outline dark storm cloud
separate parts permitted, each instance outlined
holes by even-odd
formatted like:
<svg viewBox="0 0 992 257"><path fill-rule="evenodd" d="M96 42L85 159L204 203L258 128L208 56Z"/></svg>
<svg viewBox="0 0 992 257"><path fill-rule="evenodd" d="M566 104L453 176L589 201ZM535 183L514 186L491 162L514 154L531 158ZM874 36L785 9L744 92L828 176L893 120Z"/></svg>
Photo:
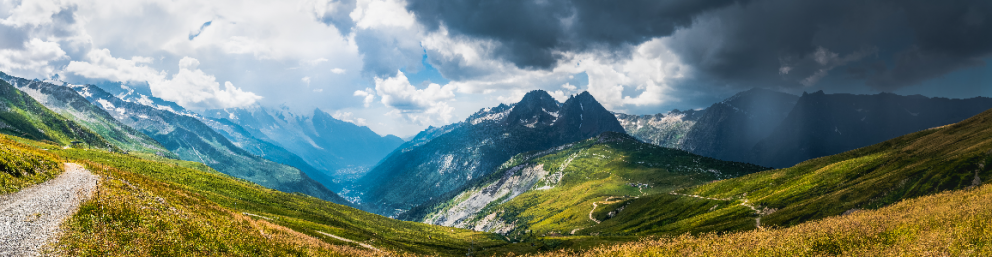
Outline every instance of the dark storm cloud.
<svg viewBox="0 0 992 257"><path fill-rule="evenodd" d="M606 50L615 54L625 54L628 46L638 44L655 37L670 35L677 27L691 25L692 18L702 12L727 5L736 1L730 0L704 1L684 0L592 1L541 0L535 1L498 1L492 0L470 1L447 1L413 0L408 3L407 9L415 13L419 22L431 30L438 30L443 23L453 35L493 40L499 42L499 46L493 54L522 68L551 68L561 56L555 55L556 51L569 51Z"/></svg>
<svg viewBox="0 0 992 257"><path fill-rule="evenodd" d="M688 29L676 32L671 45L683 60L709 77L739 84L743 87L758 86L773 86L786 87L809 86L828 74L864 80L867 85L877 90L891 91L965 67L984 65L983 59L989 57L992 52L992 15L989 1L891 1L831 0L802 1L780 0L761 0L733 6L703 15Z"/></svg>
<svg viewBox="0 0 992 257"><path fill-rule="evenodd" d="M903 4L910 26L916 34L916 43L896 54L889 68L873 74L868 81L869 85L882 90L889 90L918 83L926 79L938 76L960 68L986 65L984 59L992 55L992 1L947 1L946 3L934 1L910 1Z"/></svg>
<svg viewBox="0 0 992 257"><path fill-rule="evenodd" d="M518 1L444 1L410 0L407 7L428 30L438 30L443 23L454 36L492 40L499 44L490 54L524 68L551 69L562 56L555 55L559 51L602 51L619 58L630 52L630 47L653 38L672 35L670 45L683 61L695 68L704 79L735 85L740 88L763 86L800 88L815 85L828 78L861 81L875 90L891 91L964 68L984 65L992 53L992 1L980 0L948 1L906 0L850 0L654 1L578 1L556 0ZM443 72L449 76L457 76L456 72Z"/></svg>

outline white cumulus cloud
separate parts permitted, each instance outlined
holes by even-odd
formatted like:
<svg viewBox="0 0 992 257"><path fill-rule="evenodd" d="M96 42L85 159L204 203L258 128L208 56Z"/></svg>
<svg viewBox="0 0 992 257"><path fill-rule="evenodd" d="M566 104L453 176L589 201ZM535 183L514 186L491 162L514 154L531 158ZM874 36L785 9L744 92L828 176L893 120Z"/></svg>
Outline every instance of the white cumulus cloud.
<svg viewBox="0 0 992 257"><path fill-rule="evenodd" d="M363 29L384 27L385 26L390 26L406 28L410 28L415 25L415 19L414 14L407 11L405 7L406 3L401 1L387 0L359 0L356 9L349 15L356 23L356 27Z"/></svg>
<svg viewBox="0 0 992 257"><path fill-rule="evenodd" d="M412 121L422 125L431 124L445 124L449 123L452 117L451 113L453 109L445 102L455 98L454 90L454 86L449 84L444 86L432 83L423 89L418 89L411 84L403 72L397 71L396 76L384 79L375 77L375 85L376 94L381 97L381 104L394 109L389 113L402 116ZM360 94L356 91L356 95Z"/></svg>
<svg viewBox="0 0 992 257"><path fill-rule="evenodd" d="M141 82L158 81L163 80L166 76L165 72L160 72L146 65L154 60L146 57L135 56L130 59L123 59L113 57L108 49L91 50L87 55L88 62L76 61L72 61L64 70L88 78L101 78L113 81L129 82Z"/></svg>
<svg viewBox="0 0 992 257"><path fill-rule="evenodd" d="M23 43L23 48L19 49L0 49L0 69L7 72L18 71L18 75L24 74L39 77L46 78L55 73L55 68L51 66L51 62L67 59L66 52L61 49L58 43L35 38Z"/></svg>
<svg viewBox="0 0 992 257"><path fill-rule="evenodd" d="M240 107L249 105L262 98L251 92L246 92L236 87L231 82L225 81L223 90L214 76L208 75L198 68L199 62L196 58L185 57L179 61L180 70L171 79L150 83L151 90L154 95L166 100L173 101L182 106L197 109L208 109Z"/></svg>
<svg viewBox="0 0 992 257"><path fill-rule="evenodd" d="M168 79L166 73L157 71L145 65L153 60L143 57L132 57L131 60L112 57L107 49L93 50L87 54L89 62L73 61L66 67L66 71L83 77L104 79L125 82L147 82L154 96L170 101L191 109L207 109L240 107L252 104L263 97L234 86L230 81L225 81L222 89L214 76L207 74L198 68L200 64L197 59L189 57L182 58L179 62L179 71Z"/></svg>
<svg viewBox="0 0 992 257"><path fill-rule="evenodd" d="M375 92L371 88L367 88L364 90L358 90L353 93L354 96L358 96L363 97L363 102L365 107L370 107L371 104L374 100L375 96Z"/></svg>

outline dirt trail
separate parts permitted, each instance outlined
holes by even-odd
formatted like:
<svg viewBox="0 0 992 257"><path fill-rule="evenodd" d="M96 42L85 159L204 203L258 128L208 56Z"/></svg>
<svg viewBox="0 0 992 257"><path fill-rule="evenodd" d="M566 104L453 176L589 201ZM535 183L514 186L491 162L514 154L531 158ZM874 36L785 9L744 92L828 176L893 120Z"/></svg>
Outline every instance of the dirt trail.
<svg viewBox="0 0 992 257"><path fill-rule="evenodd" d="M380 250L370 245L359 242L354 241L346 238L341 237L331 234L320 231L316 231L316 232L326 236L334 238L341 241L357 244L365 248L370 249L376 251L380 251ZM268 220L273 220L273 218L268 217L260 215L244 212L241 214L245 215L263 219Z"/></svg>
<svg viewBox="0 0 992 257"><path fill-rule="evenodd" d="M621 201L628 200L627 197L610 196L603 201L593 202L592 204L593 208L589 211L588 218L597 224L599 224L602 222L594 218L593 214L598 207L598 203L606 204L610 204L615 203ZM645 194L642 190L644 186L638 185L638 190L641 195L629 199L637 199L641 197L639 196L644 196ZM569 234L574 235L578 231L589 227L580 227L572 230Z"/></svg>
<svg viewBox="0 0 992 257"><path fill-rule="evenodd" d="M749 204L747 199L744 199L744 200L740 205L744 206L749 208L757 214L759 216L755 218L756 226L756 227L760 229L764 229L761 225L761 216L763 216L764 215L761 210L759 210L754 206Z"/></svg>
<svg viewBox="0 0 992 257"><path fill-rule="evenodd" d="M364 243L358 242L345 238L334 235L320 231L316 231L319 233L323 235L331 237L336 239L339 240L351 243L357 244L368 249L370 249L376 251L380 251L380 250L370 245Z"/></svg>
<svg viewBox="0 0 992 257"><path fill-rule="evenodd" d="M593 207L591 211L590 211L588 215L590 220L594 221L596 224L600 224L602 222L600 221L595 219L593 216L594 211L596 210L598 206L598 202L594 202L592 203Z"/></svg>
<svg viewBox="0 0 992 257"><path fill-rule="evenodd" d="M64 173L53 179L8 195L0 195L0 256L36 256L44 245L54 239L61 223L75 212L81 203L88 198L95 189L99 179L80 165L72 163L66 163Z"/></svg>

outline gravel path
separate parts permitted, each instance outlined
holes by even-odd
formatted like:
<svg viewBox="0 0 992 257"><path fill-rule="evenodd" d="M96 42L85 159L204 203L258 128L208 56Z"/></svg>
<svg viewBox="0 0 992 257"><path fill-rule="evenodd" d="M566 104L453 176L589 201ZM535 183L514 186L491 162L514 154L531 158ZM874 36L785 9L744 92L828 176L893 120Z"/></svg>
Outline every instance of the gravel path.
<svg viewBox="0 0 992 257"><path fill-rule="evenodd" d="M72 163L65 163L65 172L56 178L9 195L0 195L0 256L37 256L41 247L56 236L61 223L74 213L80 203L92 193L96 187L98 176L92 174L80 165Z"/></svg>

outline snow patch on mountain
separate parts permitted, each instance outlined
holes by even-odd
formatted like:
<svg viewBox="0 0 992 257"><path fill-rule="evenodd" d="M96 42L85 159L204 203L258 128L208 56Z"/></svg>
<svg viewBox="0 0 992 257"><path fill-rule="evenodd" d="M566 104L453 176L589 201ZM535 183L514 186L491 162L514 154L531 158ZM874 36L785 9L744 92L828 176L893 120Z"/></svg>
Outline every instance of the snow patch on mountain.
<svg viewBox="0 0 992 257"><path fill-rule="evenodd" d="M477 125L484 122L495 122L502 121L512 109L512 107L500 112L492 112L492 106L481 111L480 114L484 114L484 116L472 119L469 123L473 125Z"/></svg>
<svg viewBox="0 0 992 257"><path fill-rule="evenodd" d="M97 99L97 101L104 109L109 110L113 110L115 107L112 103L106 100L101 98L102 99Z"/></svg>

